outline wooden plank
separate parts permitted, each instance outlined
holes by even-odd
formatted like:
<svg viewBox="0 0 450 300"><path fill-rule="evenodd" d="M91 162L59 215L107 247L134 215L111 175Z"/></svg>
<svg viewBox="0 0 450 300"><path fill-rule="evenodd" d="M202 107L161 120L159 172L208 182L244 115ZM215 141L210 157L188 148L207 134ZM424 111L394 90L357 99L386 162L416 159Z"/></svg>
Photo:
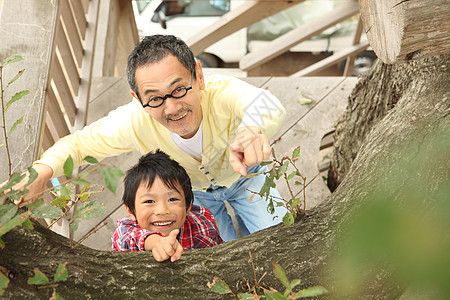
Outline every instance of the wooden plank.
<svg viewBox="0 0 450 300"><path fill-rule="evenodd" d="M343 76L351 76L354 67L354 63L356 56L356 54L355 54L347 57L347 58L343 74ZM357 26L354 35L352 45L356 45L360 43L362 33L363 29L363 26L361 18L359 16Z"/></svg>
<svg viewBox="0 0 450 300"><path fill-rule="evenodd" d="M227 13L214 23L204 30L189 38L186 42L196 56L203 52L208 47L223 38L231 34L256 22L292 6L302 2L305 0L281 1L246 0L245 3Z"/></svg>
<svg viewBox="0 0 450 300"><path fill-rule="evenodd" d="M23 121L10 136L8 140L11 151L13 170L17 172L25 170L37 157L40 152L44 127L46 92L47 83L49 79L49 67L54 49L54 32L58 19L58 1L24 0L20 1L14 0L2 0L2 8L0 14L0 29L1 33L0 52L0 60L12 55L23 55L23 61L8 65L3 70L3 81L9 80L14 77L19 70L26 69L21 78L5 91L4 98L9 100L17 91L28 89L31 93L13 104L8 111L5 119L8 129L17 120L23 116ZM8 178L8 164L2 163L0 167L0 183ZM0 161L7 162L6 152L0 150ZM0 144L4 143L4 137L0 134ZM30 13L30 8L36 13Z"/></svg>
<svg viewBox="0 0 450 300"><path fill-rule="evenodd" d="M285 52L295 45L303 41L307 40L323 31L324 30L354 15L358 12L358 3L352 0L345 3L317 18L289 32L274 40L264 47L246 55L239 62L240 69L248 71Z"/></svg>
<svg viewBox="0 0 450 300"><path fill-rule="evenodd" d="M119 16L118 37L116 47L115 59L114 64L114 76L126 76L127 59L129 55L135 47L139 42L139 37L131 2L126 0L119 0L120 10Z"/></svg>
<svg viewBox="0 0 450 300"><path fill-rule="evenodd" d="M43 151L42 152L46 150L52 146L55 142L49 129L47 123L44 128L44 132L43 136L42 147Z"/></svg>
<svg viewBox="0 0 450 300"><path fill-rule="evenodd" d="M80 73L80 80L81 82L78 96L75 99L77 113L73 130L82 129L86 124L91 84L93 63L97 26L99 8L100 0L91 0L87 16L88 27L86 31L84 58L83 56L82 67Z"/></svg>
<svg viewBox="0 0 450 300"><path fill-rule="evenodd" d="M299 77L304 76L311 75L332 65L337 63L342 60L346 57L360 52L368 48L370 43L364 41L363 43L344 49L318 62L291 75L291 77Z"/></svg>
<svg viewBox="0 0 450 300"><path fill-rule="evenodd" d="M69 3L71 7L73 15L75 20L82 39L84 39L86 31L87 24L85 12L81 0L70 0Z"/></svg>
<svg viewBox="0 0 450 300"><path fill-rule="evenodd" d="M61 20L65 30L66 37L68 40L77 63L78 68L81 68L81 66L83 55L83 48L82 43L75 21L71 12L71 9L69 5L68 0L61 0Z"/></svg>
<svg viewBox="0 0 450 300"><path fill-rule="evenodd" d="M318 166L323 160L319 152L320 144L323 136L332 130L336 121L345 110L348 102L348 95L350 94L358 79L354 77L341 78L341 83L335 86L332 91L325 96L320 102L297 122L290 129L286 134L282 136L281 140L273 146L278 158L285 156L290 156L292 152L297 146L301 147L300 156L296 164L303 176L307 177L307 182L313 180L306 190L306 200L307 210L322 202L330 192L319 174ZM285 184L281 180L277 182L277 187L280 193L284 197L289 197L289 192ZM298 186L292 186L294 193L298 192L302 189ZM314 78L320 86L321 76L320 79ZM287 107L287 103L281 102Z"/></svg>
<svg viewBox="0 0 450 300"><path fill-rule="evenodd" d="M53 91L53 89L49 89L48 96L47 110L58 136L58 139L67 135L70 133L69 129L61 109L55 95ZM49 121L47 117L47 122Z"/></svg>
<svg viewBox="0 0 450 300"><path fill-rule="evenodd" d="M70 91L70 89L64 76L61 65L58 59L55 57L54 61L51 68L51 77L54 84L56 88L56 93L59 100L62 104L67 115L72 125L73 125L75 121L76 111L76 107L73 101L73 97Z"/></svg>
<svg viewBox="0 0 450 300"><path fill-rule="evenodd" d="M119 17L120 9L118 0L113 0L109 1L101 1L100 6L98 26L95 51L93 75L94 77L113 76L115 75L114 68L115 70L115 61L117 46L119 22L120 16Z"/></svg>
<svg viewBox="0 0 450 300"><path fill-rule="evenodd" d="M77 95L80 83L79 73L67 40L65 36L64 31L61 24L58 25L56 32L56 46L60 56L60 58L63 62L64 68L68 76L74 95Z"/></svg>
<svg viewBox="0 0 450 300"><path fill-rule="evenodd" d="M300 78L296 77L273 77L261 87L268 90L280 100L286 109L286 118L279 130L272 138L272 140L284 135L297 123L326 97L339 85L345 80L341 77L320 77L320 80L313 77L304 77ZM309 104L302 104L298 100L305 97L311 101Z"/></svg>

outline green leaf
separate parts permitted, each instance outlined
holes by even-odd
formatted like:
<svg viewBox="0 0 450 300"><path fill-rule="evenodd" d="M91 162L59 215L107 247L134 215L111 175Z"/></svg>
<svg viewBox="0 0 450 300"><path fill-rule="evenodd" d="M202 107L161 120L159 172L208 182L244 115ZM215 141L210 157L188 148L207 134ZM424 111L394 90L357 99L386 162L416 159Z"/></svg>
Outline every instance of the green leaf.
<svg viewBox="0 0 450 300"><path fill-rule="evenodd" d="M62 197L61 196L51 201L50 206L52 206L57 207L61 209L66 206L71 199L72 198Z"/></svg>
<svg viewBox="0 0 450 300"><path fill-rule="evenodd" d="M59 193L61 197L67 198L71 199L70 198L72 194L72 190L73 184L72 186L70 185L66 185L68 186L64 186L59 189Z"/></svg>
<svg viewBox="0 0 450 300"><path fill-rule="evenodd" d="M91 184L91 183L85 180L80 178L77 178L72 181L75 184L86 186L90 186Z"/></svg>
<svg viewBox="0 0 450 300"><path fill-rule="evenodd" d="M65 177L71 177L73 172L74 164L73 160L71 156L69 156L66 160L63 167Z"/></svg>
<svg viewBox="0 0 450 300"><path fill-rule="evenodd" d="M306 105L312 103L312 100L308 98L300 98L296 101L301 105Z"/></svg>
<svg viewBox="0 0 450 300"><path fill-rule="evenodd" d="M38 207L31 211L34 218L44 218L53 219L61 217L64 214L60 208L53 206L52 206L43 205Z"/></svg>
<svg viewBox="0 0 450 300"><path fill-rule="evenodd" d="M295 161L299 158L300 154L300 146L299 146L295 148L292 155L292 160Z"/></svg>
<svg viewBox="0 0 450 300"><path fill-rule="evenodd" d="M55 282L64 281L68 278L68 273L66 267L67 262L63 264L62 263L60 264L59 265L56 272L54 276L54 280Z"/></svg>
<svg viewBox="0 0 450 300"><path fill-rule="evenodd" d="M282 284L288 289L290 289L290 283L285 273L285 272L279 264L273 263L274 271L275 276L279 279Z"/></svg>
<svg viewBox="0 0 450 300"><path fill-rule="evenodd" d="M314 286L302 290L295 294L296 297L298 298L302 298L318 296L328 293L328 290L321 286Z"/></svg>
<svg viewBox="0 0 450 300"><path fill-rule="evenodd" d="M291 207L296 208L299 204L301 200L300 196L299 198L295 198L291 206Z"/></svg>
<svg viewBox="0 0 450 300"><path fill-rule="evenodd" d="M52 296L51 300L52 299L59 300L64 300L64 298L59 295L56 291L54 287L53 293Z"/></svg>
<svg viewBox="0 0 450 300"><path fill-rule="evenodd" d="M26 175L27 174L17 173L13 173L11 177L9 181L8 181L6 185L1 188L0 187L0 192L4 190L6 190L10 189L15 185L21 181Z"/></svg>
<svg viewBox="0 0 450 300"><path fill-rule="evenodd" d="M21 69L23 70L20 70L16 76L11 80L10 81L7 85L8 86L12 84L14 82L24 73L25 69Z"/></svg>
<svg viewBox="0 0 450 300"><path fill-rule="evenodd" d="M22 226L26 229L32 229L34 228L32 222L28 219L26 220L22 223Z"/></svg>
<svg viewBox="0 0 450 300"><path fill-rule="evenodd" d="M4 224L14 217L14 216L18 209L18 206L10 204L8 204L0 206L0 225Z"/></svg>
<svg viewBox="0 0 450 300"><path fill-rule="evenodd" d="M270 300L287 300L288 298L289 297L285 296L279 292L277 291L271 291L265 290L264 293L267 299Z"/></svg>
<svg viewBox="0 0 450 300"><path fill-rule="evenodd" d="M112 192L115 194L116 193L117 185L117 179L123 176L124 175L122 171L116 168L104 168L99 170L99 172L103 175L105 182L106 187Z"/></svg>
<svg viewBox="0 0 450 300"><path fill-rule="evenodd" d="M5 246L5 244L3 240L1 238L0 241L0 247L2 250Z"/></svg>
<svg viewBox="0 0 450 300"><path fill-rule="evenodd" d="M17 120L10 129L8 135L10 135L16 128L20 123L22 123L24 117L23 116Z"/></svg>
<svg viewBox="0 0 450 300"><path fill-rule="evenodd" d="M0 236L1 236L17 226L21 225L26 220L27 220L30 214L29 212L26 212L19 215L16 215L16 216L5 223L0 224Z"/></svg>
<svg viewBox="0 0 450 300"><path fill-rule="evenodd" d="M260 298L257 298L254 294L246 293L241 293L237 294L238 299L241 300L255 300Z"/></svg>
<svg viewBox="0 0 450 300"><path fill-rule="evenodd" d="M262 173L249 173L245 176L243 177L246 178L252 178L257 176L261 174Z"/></svg>
<svg viewBox="0 0 450 300"><path fill-rule="evenodd" d="M8 64L23 60L23 57L19 55L15 55L17 56L10 56L6 58L6 59L2 61L0 65L2 66L6 66Z"/></svg>
<svg viewBox="0 0 450 300"><path fill-rule="evenodd" d="M293 178L293 177L297 175L297 171L294 171L288 175L287 180L289 180Z"/></svg>
<svg viewBox="0 0 450 300"><path fill-rule="evenodd" d="M32 183L33 182L34 182L38 175L37 171L34 168L30 167L28 168L29 174L29 178L27 183L25 187L26 187Z"/></svg>
<svg viewBox="0 0 450 300"><path fill-rule="evenodd" d="M39 270L38 268L34 268L34 270L33 270L35 274L34 277L28 279L27 283L31 285L48 285L49 283L49 281L46 275Z"/></svg>
<svg viewBox="0 0 450 300"><path fill-rule="evenodd" d="M10 281L8 277L4 275L0 272L0 296L2 296Z"/></svg>
<svg viewBox="0 0 450 300"><path fill-rule="evenodd" d="M28 90L22 90L24 91L17 92L6 104L5 109L5 113L6 113L10 106L15 102L19 100L24 96L30 93L30 91Z"/></svg>
<svg viewBox="0 0 450 300"><path fill-rule="evenodd" d="M273 163L273 161L262 161L262 162L258 164L261 166L265 166L269 165Z"/></svg>
<svg viewBox="0 0 450 300"><path fill-rule="evenodd" d="M292 290L301 283L301 280L299 279L296 279L292 280L290 284L291 290Z"/></svg>
<svg viewBox="0 0 450 300"><path fill-rule="evenodd" d="M221 279L217 277L216 276L213 280L213 283L208 282L207 285L211 290L212 291L218 294L225 294L232 293L232 292L228 285Z"/></svg>
<svg viewBox="0 0 450 300"><path fill-rule="evenodd" d="M283 165L278 169L278 173L281 175L285 173L286 172L289 165L289 161L285 161Z"/></svg>
<svg viewBox="0 0 450 300"><path fill-rule="evenodd" d="M293 224L295 219L292 213L288 212L287 212L283 218L283 224L284 222L285 226L289 226Z"/></svg>
<svg viewBox="0 0 450 300"><path fill-rule="evenodd" d="M78 228L78 226L81 221L86 219L90 219L98 217L104 214L106 210L106 208L102 203L95 201L88 201L83 204L83 206L77 208L75 215L72 220L70 224L71 227L75 232Z"/></svg>
<svg viewBox="0 0 450 300"><path fill-rule="evenodd" d="M97 164L99 163L97 159L91 156L86 156L83 160L87 162L88 163L93 164Z"/></svg>

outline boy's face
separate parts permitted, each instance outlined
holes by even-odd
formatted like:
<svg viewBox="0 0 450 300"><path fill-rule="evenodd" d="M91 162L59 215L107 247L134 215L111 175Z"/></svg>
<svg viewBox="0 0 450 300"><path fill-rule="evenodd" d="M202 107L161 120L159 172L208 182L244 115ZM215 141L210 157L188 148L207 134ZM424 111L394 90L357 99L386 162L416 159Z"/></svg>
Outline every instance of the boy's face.
<svg viewBox="0 0 450 300"><path fill-rule="evenodd" d="M183 190L179 187L179 191L172 189L165 185L163 181L158 177L156 177L151 187L147 188L147 182L142 182L137 190L135 200L135 215L126 207L128 215L132 220L137 221L141 228L156 232L160 232L167 236L172 230L182 228L186 218L187 211L185 197Z"/></svg>

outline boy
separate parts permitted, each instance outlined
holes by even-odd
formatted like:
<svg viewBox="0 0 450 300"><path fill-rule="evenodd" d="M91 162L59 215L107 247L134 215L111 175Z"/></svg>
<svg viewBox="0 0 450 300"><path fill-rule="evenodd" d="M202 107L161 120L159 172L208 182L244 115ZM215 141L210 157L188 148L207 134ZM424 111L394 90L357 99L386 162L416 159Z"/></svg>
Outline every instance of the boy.
<svg viewBox="0 0 450 300"><path fill-rule="evenodd" d="M223 242L220 236L214 217L207 209L192 205L193 195L190 179L184 168L162 151L158 150L154 153L151 152L141 157L138 163L128 171L124 179L124 193L122 198L129 216L118 220L112 238L112 251L151 251L156 261L163 261L170 258L172 262L181 258L183 250L215 246Z"/></svg>

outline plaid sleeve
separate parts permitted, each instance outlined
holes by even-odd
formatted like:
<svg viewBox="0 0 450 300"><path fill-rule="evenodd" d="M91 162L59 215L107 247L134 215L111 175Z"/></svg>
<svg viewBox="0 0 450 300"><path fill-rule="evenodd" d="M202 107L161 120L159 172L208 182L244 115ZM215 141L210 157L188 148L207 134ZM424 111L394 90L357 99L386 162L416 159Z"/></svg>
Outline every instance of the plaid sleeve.
<svg viewBox="0 0 450 300"><path fill-rule="evenodd" d="M180 233L179 240L182 246L185 250L211 247L223 243L217 226L214 217L208 209L197 206L193 206L189 214L188 214L184 225Z"/></svg>
<svg viewBox="0 0 450 300"><path fill-rule="evenodd" d="M136 221L134 221L129 218L125 217L120 219L116 223L116 228L112 236L112 251L122 251L126 252L135 251L145 251L145 240L149 235L154 234L158 234L162 236L162 234L158 232L153 232L141 228Z"/></svg>

